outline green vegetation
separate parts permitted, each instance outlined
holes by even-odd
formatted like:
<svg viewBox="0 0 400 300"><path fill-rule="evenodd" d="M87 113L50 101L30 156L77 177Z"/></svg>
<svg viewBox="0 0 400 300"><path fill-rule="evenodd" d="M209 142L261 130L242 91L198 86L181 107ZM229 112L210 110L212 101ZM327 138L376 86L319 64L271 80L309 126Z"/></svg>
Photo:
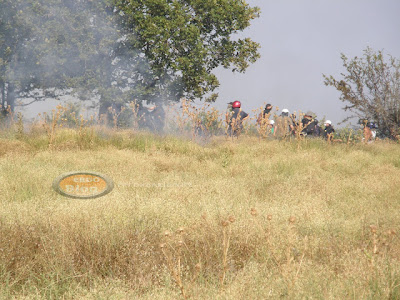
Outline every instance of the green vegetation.
<svg viewBox="0 0 400 300"><path fill-rule="evenodd" d="M343 53L341 56L346 73L341 74L342 79L336 79L332 76L324 76L325 81L325 85L334 87L340 94L340 100L346 104L344 109L354 113L348 119L356 116L376 123L382 134L393 139L398 139L400 135L400 61L394 57L389 55L385 58L383 51L375 51L368 47L364 52L362 58L356 57L349 60Z"/></svg>
<svg viewBox="0 0 400 300"><path fill-rule="evenodd" d="M0 299L160 299L263 299L270 298L299 299L310 298L333 299L398 299L400 295L400 239L400 190L396 188L400 183L400 149L396 143L378 141L372 144L330 144L318 139L293 141L261 140L256 137L242 136L238 141L215 136L204 146L182 138L169 136L161 137L145 133L88 127L88 134L79 139L80 129L56 129L51 145L44 126L34 128L16 136L14 132L2 131L0 142ZM109 194L98 199L79 200L62 197L51 189L52 180L63 173L74 170L90 170L103 173L113 178L116 188Z"/></svg>
<svg viewBox="0 0 400 300"><path fill-rule="evenodd" d="M214 101L219 82L213 72L218 67L228 68L235 72L244 72L250 64L257 61L259 45L248 38L238 39L232 37L250 26L250 21L258 17L260 11L240 0L197 0L193 1L179 0L172 1L160 0L131 1L111 0L84 1L65 0L0 0L0 103L4 109L8 107L13 111L16 99L28 98L33 101L59 97L66 94L71 94L83 100L99 98L101 103L98 114L106 114L110 106L118 112L131 101L146 101L156 103L179 101L183 96L190 99L207 97L208 101Z"/></svg>

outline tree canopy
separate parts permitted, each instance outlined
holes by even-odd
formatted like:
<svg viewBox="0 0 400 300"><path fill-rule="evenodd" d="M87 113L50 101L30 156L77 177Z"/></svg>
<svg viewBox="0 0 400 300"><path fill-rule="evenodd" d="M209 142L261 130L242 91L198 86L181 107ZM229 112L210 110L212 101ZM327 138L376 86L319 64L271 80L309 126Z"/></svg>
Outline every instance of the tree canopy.
<svg viewBox="0 0 400 300"><path fill-rule="evenodd" d="M383 51L375 51L370 48L366 48L362 57L355 57L349 60L344 54L340 55L346 72L341 74L342 78L338 80L332 76L328 76L324 75L325 85L334 87L341 93L340 100L347 104L344 109L353 113L352 117L356 116L365 119L376 122L382 133L385 135L393 138L400 134L400 61L392 56L385 57Z"/></svg>
<svg viewBox="0 0 400 300"><path fill-rule="evenodd" d="M96 95L100 96L103 107L136 99L154 102L167 101L176 101L183 97L191 99L200 98L212 101L217 97L216 90L219 85L218 78L211 72L220 66L231 69L235 72L242 72L259 57L258 44L247 38L239 39L234 35L249 26L251 20L259 16L259 9L251 7L242 0L80 0L0 0L0 86L2 93L2 104L14 106L14 98L33 98L37 100L66 93L74 93L83 99Z"/></svg>

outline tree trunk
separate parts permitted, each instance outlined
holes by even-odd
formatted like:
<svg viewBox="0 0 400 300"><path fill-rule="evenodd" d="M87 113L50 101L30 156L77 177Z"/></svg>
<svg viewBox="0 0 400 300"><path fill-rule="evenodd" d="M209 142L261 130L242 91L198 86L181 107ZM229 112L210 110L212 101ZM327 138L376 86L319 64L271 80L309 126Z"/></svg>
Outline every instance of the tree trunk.
<svg viewBox="0 0 400 300"><path fill-rule="evenodd" d="M99 120L104 123L108 125L113 124L113 126L115 126L116 118L117 120L121 112L122 108L122 104L120 103L114 103L107 101L102 101L100 98L99 116Z"/></svg>
<svg viewBox="0 0 400 300"><path fill-rule="evenodd" d="M100 98L99 116L100 118L103 115L107 115L109 112L108 108L112 106L112 104L106 101L102 101Z"/></svg>
<svg viewBox="0 0 400 300"><path fill-rule="evenodd" d="M16 100L15 88L14 84L10 83L9 83L7 87L7 106L9 106L11 112L14 112L15 106L15 98Z"/></svg>
<svg viewBox="0 0 400 300"><path fill-rule="evenodd" d="M0 81L1 97L1 108L4 109L5 105L5 84L4 80L2 80Z"/></svg>

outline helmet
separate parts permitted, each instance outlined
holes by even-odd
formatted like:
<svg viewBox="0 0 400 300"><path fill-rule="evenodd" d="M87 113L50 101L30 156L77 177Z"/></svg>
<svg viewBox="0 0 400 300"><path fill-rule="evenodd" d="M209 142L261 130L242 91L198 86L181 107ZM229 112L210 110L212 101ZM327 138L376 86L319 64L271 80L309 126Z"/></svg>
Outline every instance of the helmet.
<svg viewBox="0 0 400 300"><path fill-rule="evenodd" d="M315 114L313 112L309 111L307 111L305 115L305 117L310 116L308 117L315 118Z"/></svg>
<svg viewBox="0 0 400 300"><path fill-rule="evenodd" d="M270 125L274 125L275 123L275 121L274 120L270 120L269 123Z"/></svg>
<svg viewBox="0 0 400 300"><path fill-rule="evenodd" d="M232 104L232 108L240 108L241 106L241 102L239 101L234 101Z"/></svg>
<svg viewBox="0 0 400 300"><path fill-rule="evenodd" d="M324 124L327 124L331 125L333 123L329 120L326 120Z"/></svg>
<svg viewBox="0 0 400 300"><path fill-rule="evenodd" d="M284 109L283 108L282 113L286 113L289 114L289 110L288 109Z"/></svg>

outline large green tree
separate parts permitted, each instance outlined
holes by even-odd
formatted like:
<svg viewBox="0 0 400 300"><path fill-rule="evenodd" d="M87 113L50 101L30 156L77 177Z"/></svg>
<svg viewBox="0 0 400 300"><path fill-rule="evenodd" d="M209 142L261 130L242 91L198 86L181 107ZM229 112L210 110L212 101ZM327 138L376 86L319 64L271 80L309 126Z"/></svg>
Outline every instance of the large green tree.
<svg viewBox="0 0 400 300"><path fill-rule="evenodd" d="M341 56L345 70L340 79L324 75L325 85L335 87L340 93L340 100L347 104L344 109L353 113L352 117L356 116L360 118L376 122L382 133L387 136L394 138L400 134L400 61L392 56L385 57L382 51L375 51L368 47L364 52L362 57L355 57L349 60L343 53Z"/></svg>
<svg viewBox="0 0 400 300"><path fill-rule="evenodd" d="M176 101L183 97L192 99L205 97L210 101L215 100L219 81L211 71L220 66L242 72L258 58L258 44L248 39L237 39L234 35L250 25L250 21L258 16L260 10L251 7L242 0L101 0L96 1L52 0L0 0L1 19L0 24L0 81L4 100L11 94L36 100L59 95L63 93L76 93L83 98L98 95L101 101L100 112L105 112L109 105L121 106L127 101L134 99L156 102L165 101Z"/></svg>
<svg viewBox="0 0 400 300"><path fill-rule="evenodd" d="M115 0L116 7L119 12L119 22L132 48L139 49L143 52L156 76L157 82L160 86L168 85L172 86L170 97L177 99L183 96L190 98L200 98L216 89L219 84L218 79L211 71L220 66L230 68L234 71L244 72L248 66L250 62L255 62L259 56L257 50L259 45L249 39L232 39L234 34L245 29L250 25L250 21L258 16L259 10L251 7L243 0L149 0L145 1L125 0Z"/></svg>

